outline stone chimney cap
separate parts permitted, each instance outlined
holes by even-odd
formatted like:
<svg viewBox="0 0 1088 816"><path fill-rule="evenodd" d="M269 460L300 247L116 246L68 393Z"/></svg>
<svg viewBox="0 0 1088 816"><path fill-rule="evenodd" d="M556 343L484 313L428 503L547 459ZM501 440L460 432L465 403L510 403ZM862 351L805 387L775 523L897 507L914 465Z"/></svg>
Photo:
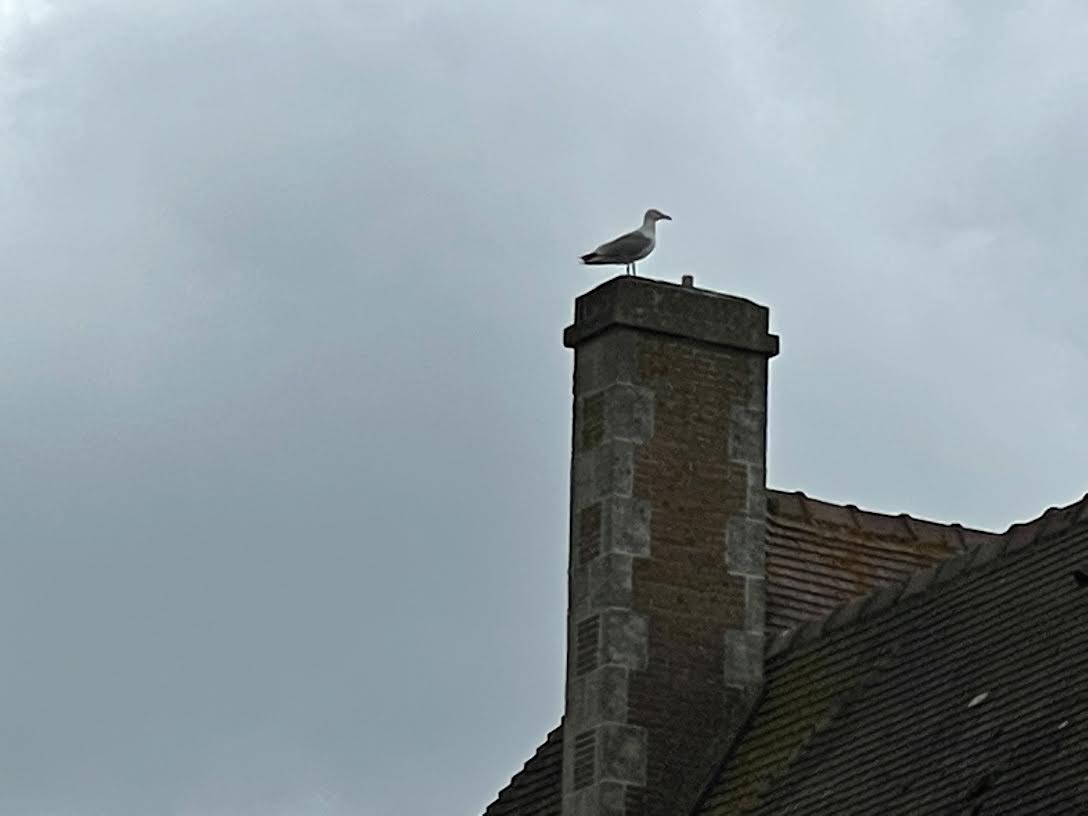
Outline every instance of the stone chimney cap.
<svg viewBox="0 0 1088 816"><path fill-rule="evenodd" d="M577 298L575 306L575 321L564 331L564 345L571 349L610 328L618 326L644 330L757 353L771 358L779 352L779 337L768 332L769 310L749 300L693 287L693 276L686 276L682 285L631 276L617 276ZM690 278L692 285L685 283Z"/></svg>

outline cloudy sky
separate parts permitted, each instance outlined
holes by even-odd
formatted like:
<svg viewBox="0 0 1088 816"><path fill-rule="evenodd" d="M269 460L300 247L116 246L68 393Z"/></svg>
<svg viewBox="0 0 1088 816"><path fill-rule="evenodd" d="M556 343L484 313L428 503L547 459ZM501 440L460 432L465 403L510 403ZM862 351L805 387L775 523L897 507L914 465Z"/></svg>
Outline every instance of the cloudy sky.
<svg viewBox="0 0 1088 816"><path fill-rule="evenodd" d="M1088 320L1088 160L1088 8L1079 2L889 3L403 0L281 2L0 0L0 814L8 816L478 813L558 720L561 704L571 357L559 340L576 296L611 273L576 266L577 255L635 224L649 205L672 214L643 273L731 292L769 304L783 352L772 364L769 482L877 509L1000 529L1088 491Z"/></svg>

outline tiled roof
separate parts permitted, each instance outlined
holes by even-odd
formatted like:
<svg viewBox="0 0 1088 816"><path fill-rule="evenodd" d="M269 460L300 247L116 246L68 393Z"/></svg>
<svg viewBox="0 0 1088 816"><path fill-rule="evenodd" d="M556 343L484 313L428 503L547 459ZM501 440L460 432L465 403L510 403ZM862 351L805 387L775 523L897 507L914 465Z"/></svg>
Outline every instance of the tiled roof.
<svg viewBox="0 0 1088 816"><path fill-rule="evenodd" d="M971 815L1088 813L1088 498L1080 503L1010 529L1005 536L978 541L963 554L913 576L904 584L885 587L778 638L768 653L763 697L751 725L732 751L698 811L703 816L806 814L958 814Z"/></svg>
<svg viewBox="0 0 1088 816"><path fill-rule="evenodd" d="M501 791L498 797L486 810L484 816L560 816L561 806L562 723L549 733L545 741L519 772L512 779L509 785Z"/></svg>
<svg viewBox="0 0 1088 816"><path fill-rule="evenodd" d="M889 515L860 510L852 505L837 505L807 497L804 493L768 490L767 561L767 626L771 629L786 629L811 618L825 615L838 606L882 584L898 581L933 563L964 551L972 544L997 538L997 534L915 519L905 514Z"/></svg>
<svg viewBox="0 0 1088 816"><path fill-rule="evenodd" d="M896 581L932 563L965 550L969 544L999 538L993 534L919 520L906 515L890 516L813 499L802 493L768 490L767 572L768 578L767 621L771 629L781 629L827 613L838 605L881 584ZM487 810L484 816L543 816L560 813L561 725L551 732L544 743Z"/></svg>

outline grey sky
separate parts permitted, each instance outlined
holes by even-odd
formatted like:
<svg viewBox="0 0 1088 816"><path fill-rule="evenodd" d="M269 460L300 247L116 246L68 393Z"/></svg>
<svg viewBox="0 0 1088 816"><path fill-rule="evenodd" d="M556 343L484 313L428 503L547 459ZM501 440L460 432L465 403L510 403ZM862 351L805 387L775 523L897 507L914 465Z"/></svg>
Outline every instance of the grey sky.
<svg viewBox="0 0 1088 816"><path fill-rule="evenodd" d="M576 256L637 223L647 206L672 214L640 273L730 291L770 305L783 352L771 365L770 483L877 509L1000 528L1085 492L1088 212L1084 135L1088 124L1088 10L1080 3L461 2L19 2L0 3L0 610L0 814L407 814L479 812L558 720L561 694L571 360L559 341L575 296L610 273L576 266Z"/></svg>

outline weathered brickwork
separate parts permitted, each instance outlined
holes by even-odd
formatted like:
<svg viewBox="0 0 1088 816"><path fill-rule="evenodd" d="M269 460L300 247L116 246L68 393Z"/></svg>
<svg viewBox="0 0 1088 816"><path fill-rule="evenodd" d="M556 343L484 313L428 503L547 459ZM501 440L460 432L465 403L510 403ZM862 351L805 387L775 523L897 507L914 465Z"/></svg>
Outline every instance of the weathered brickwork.
<svg viewBox="0 0 1088 816"><path fill-rule="evenodd" d="M767 333L767 311L747 301L643 279L617 278L578 299L575 324L567 330L566 343L575 349L570 569L566 727L581 737L581 754L573 744L564 747L563 816L665 816L676 803L671 794L706 762L706 749L721 731L733 697L757 684L761 674L764 605L766 362L777 350L777 339Z"/></svg>
<svg viewBox="0 0 1088 816"><path fill-rule="evenodd" d="M725 433L730 427L733 406L747 403L751 389L743 354L677 339L648 335L639 342L639 378L654 394L655 435L636 454L634 494L652 502L651 558L636 561L633 579L633 607L649 617L650 659L646 670L631 675L629 722L647 730L647 785L640 814L664 814L675 801L675 789L723 727L723 665L725 658L724 632L745 627L745 579L729 575L724 555L724 532L729 521L745 514L749 487L747 466L731 461Z"/></svg>

